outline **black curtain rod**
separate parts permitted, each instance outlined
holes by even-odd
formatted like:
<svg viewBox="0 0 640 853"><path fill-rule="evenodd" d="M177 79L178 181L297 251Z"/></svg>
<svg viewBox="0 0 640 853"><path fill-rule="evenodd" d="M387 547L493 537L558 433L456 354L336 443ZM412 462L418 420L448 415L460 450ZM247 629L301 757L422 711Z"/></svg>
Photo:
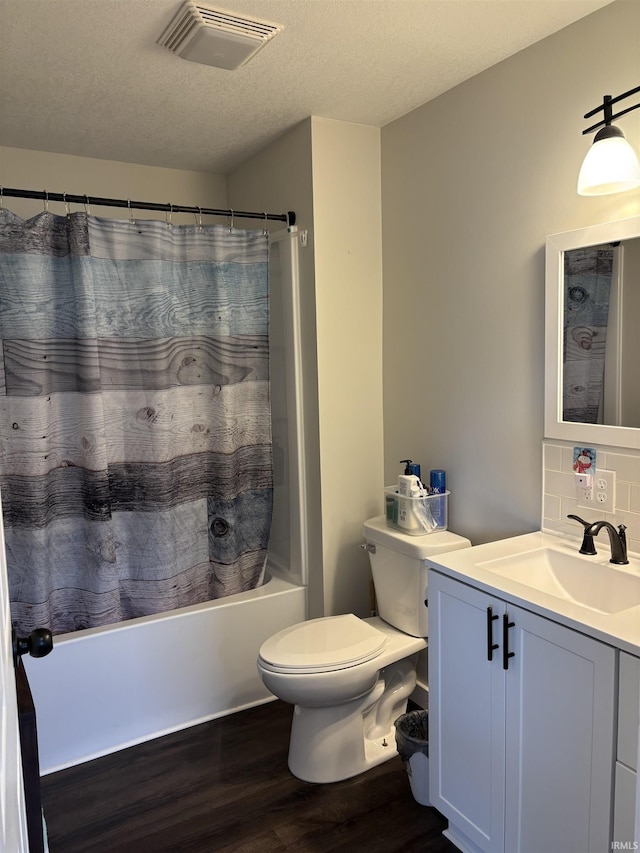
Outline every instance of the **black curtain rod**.
<svg viewBox="0 0 640 853"><path fill-rule="evenodd" d="M276 214L264 212L255 212L230 209L219 209L163 203L146 202L81 195L0 187L0 200L5 197L36 199L46 202L59 202L77 204L126 208L159 211L164 211L170 213L190 213L202 215L226 216L232 218L249 218L259 220L271 220L285 222L289 227L296 224L296 215L294 211L289 211L284 214Z"/></svg>

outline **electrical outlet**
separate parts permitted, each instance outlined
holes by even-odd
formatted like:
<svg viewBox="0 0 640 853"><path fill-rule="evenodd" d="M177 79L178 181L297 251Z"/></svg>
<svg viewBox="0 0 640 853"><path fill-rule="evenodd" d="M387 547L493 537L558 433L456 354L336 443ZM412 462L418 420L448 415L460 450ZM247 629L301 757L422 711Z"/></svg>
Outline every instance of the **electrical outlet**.
<svg viewBox="0 0 640 853"><path fill-rule="evenodd" d="M583 508L593 508L595 504L593 489L578 487L577 492L577 506Z"/></svg>
<svg viewBox="0 0 640 853"><path fill-rule="evenodd" d="M577 501L577 507L592 507L594 499L593 484L593 476L586 473L576 473L575 478Z"/></svg>
<svg viewBox="0 0 640 853"><path fill-rule="evenodd" d="M586 498L578 492L578 500L577 504L579 507L595 509L609 513L615 513L616 474L614 471L598 470L594 477L594 483L591 498Z"/></svg>

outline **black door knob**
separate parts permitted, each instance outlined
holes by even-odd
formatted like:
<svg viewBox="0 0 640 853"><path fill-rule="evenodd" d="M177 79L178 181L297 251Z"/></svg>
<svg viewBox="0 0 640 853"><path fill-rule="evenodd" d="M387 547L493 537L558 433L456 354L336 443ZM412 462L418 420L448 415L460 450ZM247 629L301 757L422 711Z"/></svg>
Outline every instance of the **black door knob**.
<svg viewBox="0 0 640 853"><path fill-rule="evenodd" d="M16 659L23 654L27 653L34 657L38 658L43 657L50 653L53 648L53 639L51 631L46 628L39 628L32 631L27 637L21 638L17 637L13 631L13 640L14 656Z"/></svg>

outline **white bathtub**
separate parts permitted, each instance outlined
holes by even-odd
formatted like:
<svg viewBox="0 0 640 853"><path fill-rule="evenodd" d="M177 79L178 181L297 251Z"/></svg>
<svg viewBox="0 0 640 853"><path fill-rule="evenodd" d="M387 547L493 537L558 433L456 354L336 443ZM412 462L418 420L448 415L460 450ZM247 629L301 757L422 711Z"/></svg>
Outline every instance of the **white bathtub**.
<svg viewBox="0 0 640 853"><path fill-rule="evenodd" d="M109 626L55 637L53 653L42 659L23 657L36 707L41 771L43 775L126 747L180 729L274 699L258 677L256 662L259 647L272 633L306 618L306 589L273 576L262 588L189 608Z"/></svg>

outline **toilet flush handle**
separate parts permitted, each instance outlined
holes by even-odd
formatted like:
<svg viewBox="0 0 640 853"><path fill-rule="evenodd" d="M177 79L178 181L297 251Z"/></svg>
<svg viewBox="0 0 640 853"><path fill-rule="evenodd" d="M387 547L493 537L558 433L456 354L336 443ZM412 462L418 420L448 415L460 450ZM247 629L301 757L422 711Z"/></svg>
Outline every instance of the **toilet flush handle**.
<svg viewBox="0 0 640 853"><path fill-rule="evenodd" d="M377 545L366 542L368 543L362 543L360 547L368 552L372 554L376 554L376 546Z"/></svg>

